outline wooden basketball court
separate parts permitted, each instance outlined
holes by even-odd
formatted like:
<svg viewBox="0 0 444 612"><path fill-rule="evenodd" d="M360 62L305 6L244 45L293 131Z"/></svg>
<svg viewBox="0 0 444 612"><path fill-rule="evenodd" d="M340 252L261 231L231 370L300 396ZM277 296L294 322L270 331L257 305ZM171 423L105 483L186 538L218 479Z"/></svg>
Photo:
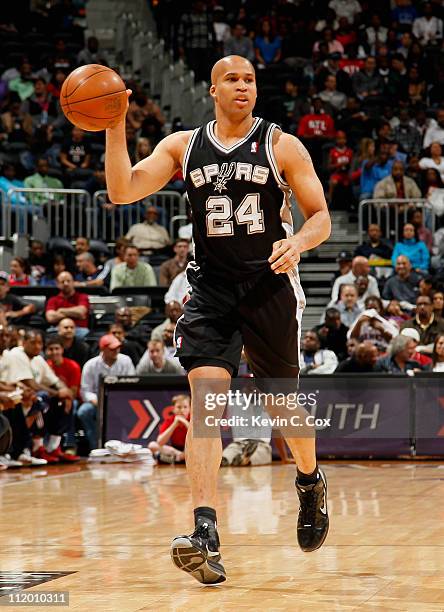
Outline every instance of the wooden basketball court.
<svg viewBox="0 0 444 612"><path fill-rule="evenodd" d="M85 612L181 611L296 610L300 611L389 610L440 612L444 611L444 466L436 463L376 462L322 462L329 480L330 532L323 547L315 553L302 553L296 543L297 498L293 485L295 466L278 464L265 467L222 469L220 475L219 531L222 539L222 556L229 578L222 586L204 587L172 566L168 547L173 536L191 531L192 510L184 467L132 465L85 465L36 470L7 471L0 474L1 551L0 556L0 587L20 580L20 573L71 572L23 591L70 591L69 609Z"/></svg>

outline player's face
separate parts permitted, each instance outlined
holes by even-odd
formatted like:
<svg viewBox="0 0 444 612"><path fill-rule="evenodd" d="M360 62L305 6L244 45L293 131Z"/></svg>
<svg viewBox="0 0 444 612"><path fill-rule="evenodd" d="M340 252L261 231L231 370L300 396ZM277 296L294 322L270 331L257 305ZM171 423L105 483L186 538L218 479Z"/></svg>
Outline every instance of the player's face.
<svg viewBox="0 0 444 612"><path fill-rule="evenodd" d="M247 116L252 112L256 102L257 92L255 75L249 63L246 61L233 64L224 74L220 75L215 85L212 85L210 90L211 94L215 99L217 107L228 115Z"/></svg>

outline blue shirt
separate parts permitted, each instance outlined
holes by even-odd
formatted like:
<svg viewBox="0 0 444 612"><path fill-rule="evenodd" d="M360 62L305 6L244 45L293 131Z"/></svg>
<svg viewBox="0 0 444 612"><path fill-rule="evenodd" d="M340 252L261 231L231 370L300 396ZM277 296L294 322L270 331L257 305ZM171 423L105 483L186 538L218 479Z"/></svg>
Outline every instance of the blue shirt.
<svg viewBox="0 0 444 612"><path fill-rule="evenodd" d="M262 37L257 36L255 40L255 45L259 50L262 57L267 64L272 63L277 54L281 47L281 38L277 36L271 41L267 41Z"/></svg>
<svg viewBox="0 0 444 612"><path fill-rule="evenodd" d="M378 182L390 174L393 163L393 160L388 160L384 165L374 164L370 169L366 169L365 165L367 164L368 160L363 160L361 167L360 188L361 194L370 194L369 197L373 197L373 193L376 183Z"/></svg>
<svg viewBox="0 0 444 612"><path fill-rule="evenodd" d="M428 249L423 241L409 240L404 240L395 244L392 256L392 265L395 266L397 257L401 255L404 255L408 257L412 265L415 270L419 269L420 270L428 271L430 262L430 255Z"/></svg>

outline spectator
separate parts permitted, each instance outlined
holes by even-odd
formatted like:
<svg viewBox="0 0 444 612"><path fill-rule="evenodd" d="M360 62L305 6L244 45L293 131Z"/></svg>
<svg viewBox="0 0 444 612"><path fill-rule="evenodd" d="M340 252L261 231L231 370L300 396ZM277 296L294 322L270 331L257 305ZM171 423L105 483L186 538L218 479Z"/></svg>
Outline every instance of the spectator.
<svg viewBox="0 0 444 612"><path fill-rule="evenodd" d="M76 337L76 328L75 323L72 319L65 317L58 322L57 329L57 334L61 339L63 343L64 357L73 361L79 364L82 369L84 365L89 358L89 347L84 341Z"/></svg>
<svg viewBox="0 0 444 612"><path fill-rule="evenodd" d="M14 257L10 263L10 272L8 281L10 286L28 286L36 284L34 280L29 274L30 270L27 262L24 258L20 257Z"/></svg>
<svg viewBox="0 0 444 612"><path fill-rule="evenodd" d="M340 312L335 308L331 307L326 309L324 323L317 326L312 330L316 333L320 341L322 349L327 349L332 352L341 360L345 358L347 353L347 333L348 329L341 321Z"/></svg>
<svg viewBox="0 0 444 612"><path fill-rule="evenodd" d="M417 65L412 64L409 69L408 73L408 77L407 90L408 100L412 107L414 107L423 103L424 103L427 93L427 85L422 75L421 74Z"/></svg>
<svg viewBox="0 0 444 612"><path fill-rule="evenodd" d="M80 66L86 64L101 64L107 66L108 64L106 53L100 50L99 49L99 42L97 38L91 35L87 40L87 45L78 53L77 60L77 65Z"/></svg>
<svg viewBox="0 0 444 612"><path fill-rule="evenodd" d="M431 231L424 226L423 219L423 213L422 209L411 209L408 215L408 219L413 226L415 230L415 234L418 238L418 240L424 242L429 252L432 252L433 246L433 235Z"/></svg>
<svg viewBox="0 0 444 612"><path fill-rule="evenodd" d="M141 348L139 343L132 340L128 340L126 337L126 331L123 325L119 323L112 323L108 329L108 333L114 335L121 343L121 348L120 350L121 354L129 356L134 366L136 366L142 356L143 352Z"/></svg>
<svg viewBox="0 0 444 612"><path fill-rule="evenodd" d="M378 49L381 44L385 44L387 40L388 29L382 25L380 15L377 13L372 13L370 21L371 25L366 28L366 34L367 42L370 47L370 51L371 55L375 55Z"/></svg>
<svg viewBox="0 0 444 612"><path fill-rule="evenodd" d="M364 68L354 74L352 78L353 90L357 97L361 100L365 100L370 97L379 97L383 94L384 88L384 81L378 72L375 58L371 56L366 58Z"/></svg>
<svg viewBox="0 0 444 612"><path fill-rule="evenodd" d="M402 53L395 53L391 56L390 67L387 77L386 92L388 99L392 101L396 105L400 99L404 104L407 100L408 80L406 64L406 60ZM389 134L392 136L393 132Z"/></svg>
<svg viewBox="0 0 444 612"><path fill-rule="evenodd" d="M419 160L419 164L420 168L424 170L431 168L436 169L439 173L443 181L444 179L444 158L442 155L442 148L440 142L432 142L428 150L427 156L423 157Z"/></svg>
<svg viewBox="0 0 444 612"><path fill-rule="evenodd" d="M415 234L415 227L410 223L406 223L403 228L403 239L395 244L392 256L392 263L395 267L398 256L405 255L409 260L414 270L420 274L427 273L430 263L430 255L424 242L416 239Z"/></svg>
<svg viewBox="0 0 444 612"><path fill-rule="evenodd" d="M402 26L411 26L418 15L416 8L412 4L412 0L395 0L396 8L393 9L391 14L393 21Z"/></svg>
<svg viewBox="0 0 444 612"><path fill-rule="evenodd" d="M137 247L129 245L125 248L124 262L113 267L111 274L111 282L110 286L111 290L122 287L132 287L155 286L157 283L154 271L149 264L139 261L139 253Z"/></svg>
<svg viewBox="0 0 444 612"><path fill-rule="evenodd" d="M12 99L11 103L7 106L5 110L1 115L4 131L7 135L8 143L23 143L29 145L33 132L33 126L31 116L23 110L20 101Z"/></svg>
<svg viewBox="0 0 444 612"><path fill-rule="evenodd" d="M145 351L146 345L151 333L151 328L144 325L143 320L139 322L137 318L132 316L132 311L128 306L116 309L115 314L115 322L119 324L124 328L126 336L129 340L137 342L141 349L142 353Z"/></svg>
<svg viewBox="0 0 444 612"><path fill-rule="evenodd" d="M412 266L408 257L404 255L399 255L396 260L395 265L395 274L388 278L384 285L382 298L389 300L397 300L405 310L413 310L419 290L419 283L420 277L416 272L412 270Z"/></svg>
<svg viewBox="0 0 444 612"><path fill-rule="evenodd" d="M150 98L142 92L135 94L129 105L127 117L128 124L136 130L144 130L144 127L147 122L154 120L158 125L159 130L165 123L165 118L159 106ZM146 153L143 157L148 157L150 153L145 150ZM149 148L151 148L151 144L149 139L146 139L148 143ZM137 155L141 154L140 149L137 154L137 147L136 150Z"/></svg>
<svg viewBox="0 0 444 612"><path fill-rule="evenodd" d="M440 192L434 195L435 190L440 190L444 188L444 183L437 169L430 168L425 171L424 180L423 193L423 197L428 198L429 202L433 199L438 195L438 202L440 199Z"/></svg>
<svg viewBox="0 0 444 612"><path fill-rule="evenodd" d="M159 274L159 285L162 286L169 287L173 279L186 268L188 262L189 242L190 241L180 238L175 241L173 249L175 254L173 258L166 261L161 264Z"/></svg>
<svg viewBox="0 0 444 612"><path fill-rule="evenodd" d="M65 257L61 254L55 254L52 258L52 264L45 275L42 276L39 282L39 286L57 286L57 278L60 273L66 271L67 267L66 266Z"/></svg>
<svg viewBox="0 0 444 612"><path fill-rule="evenodd" d="M338 187L340 187L343 191L348 190L349 199L353 198L350 189L351 178L350 175L350 169L353 156L353 152L351 148L347 147L347 138L345 132L339 130L336 134L336 144L329 152L329 169L331 173L330 178L328 200L332 203Z"/></svg>
<svg viewBox="0 0 444 612"><path fill-rule="evenodd" d="M210 14L207 10L204 2L200 0L192 2L192 11L183 13L179 24L178 37L179 54L181 58L186 60L195 73L197 82L203 80L209 81L209 75L208 66L212 64L212 54L215 47L215 34Z"/></svg>
<svg viewBox="0 0 444 612"><path fill-rule="evenodd" d="M337 18L346 17L350 23L353 23L356 16L361 13L362 9L360 3L356 0L330 0L328 7L335 11Z"/></svg>
<svg viewBox="0 0 444 612"><path fill-rule="evenodd" d="M344 52L344 48L342 44L336 39L335 40L333 29L327 26L322 32L322 38L320 41L316 41L313 47L313 54L319 53L321 43L327 44L327 50L328 54L338 53L343 56Z"/></svg>
<svg viewBox="0 0 444 612"><path fill-rule="evenodd" d="M136 374L140 376L154 374L172 374L180 375L184 373L181 366L165 355L165 345L163 340L150 340L148 343L148 347L141 359L136 368Z"/></svg>
<svg viewBox="0 0 444 612"><path fill-rule="evenodd" d="M168 326L172 324L176 324L178 319L183 313L183 309L181 305L178 301L173 301L168 303L165 307L165 311L166 319L159 325L152 330L151 335L151 340L161 340L163 337L163 332Z"/></svg>
<svg viewBox="0 0 444 612"><path fill-rule="evenodd" d="M2 174L0 177L0 189L3 193L5 198L8 196L8 192L12 189L21 189L25 186L23 181L18 180L16 177L16 169L14 164L5 163L2 168ZM24 194L17 192L9 195L13 210L17 210L18 207L24 209L29 208L28 202Z"/></svg>
<svg viewBox="0 0 444 612"><path fill-rule="evenodd" d="M357 344L351 355L339 364L335 371L337 373L364 373L375 372L375 367L378 360L378 351L375 345L368 341L362 342L364 343Z"/></svg>
<svg viewBox="0 0 444 612"><path fill-rule="evenodd" d="M315 331L307 331L303 339L301 355L302 361L301 374L330 374L334 372L338 364L338 359L334 352L327 349L321 349L321 345L320 340Z"/></svg>
<svg viewBox="0 0 444 612"><path fill-rule="evenodd" d="M423 148L425 149L433 143L437 143L444 146L444 108L438 110L436 116L436 120L432 119L429 125L426 130L424 137Z"/></svg>
<svg viewBox="0 0 444 612"><path fill-rule="evenodd" d="M279 62L281 58L281 38L275 34L269 20L264 18L260 26L260 32L256 37L254 41L256 59L260 67L264 67L271 64Z"/></svg>
<svg viewBox="0 0 444 612"><path fill-rule="evenodd" d="M380 146L377 157L371 157L363 162L361 172L361 191L360 200L371 197L372 199L377 183L391 174L392 162L389 158L389 152L387 147Z"/></svg>
<svg viewBox="0 0 444 612"><path fill-rule="evenodd" d="M369 239L355 249L355 256L361 256L368 259L371 266L373 260L391 260L391 257L393 249L391 245L381 239L382 233L380 226L377 224L370 224L367 233Z"/></svg>
<svg viewBox="0 0 444 612"><path fill-rule="evenodd" d="M351 271L352 267L353 255L348 251L340 251L336 259L339 270L335 271L332 283L332 286L338 277L343 276L347 274Z"/></svg>
<svg viewBox="0 0 444 612"><path fill-rule="evenodd" d="M58 179L48 175L49 167L48 161L44 158L40 156L37 160L35 173L29 176L24 179L24 187L42 190L46 188L55 189L63 189L63 183ZM33 194L33 202L40 205L46 203L48 200L48 194Z"/></svg>
<svg viewBox="0 0 444 612"><path fill-rule="evenodd" d="M358 276L368 277L369 282L368 286L367 295L365 295L364 299L369 295L380 296L378 285L375 277L370 276L370 268L368 260L366 257L358 256L353 259L351 271L344 275L337 278L333 286L331 297L332 306L339 298L339 293L341 285L350 284L355 282Z"/></svg>
<svg viewBox="0 0 444 612"><path fill-rule="evenodd" d="M186 298L190 291L190 286L187 279L186 272L184 271L177 275L173 280L169 288L164 297L165 303L175 301L183 304Z"/></svg>
<svg viewBox="0 0 444 612"><path fill-rule="evenodd" d="M88 332L89 300L87 295L77 292L75 289L73 276L69 272L65 271L60 274L57 278L57 286L60 292L57 296L50 297L47 302L45 314L46 319L50 325L56 325L63 319L68 317L75 320L76 328L76 335L83 338Z"/></svg>
<svg viewBox="0 0 444 612"><path fill-rule="evenodd" d="M411 338L414 342L415 349L415 353L412 355L412 359L417 362L422 366L428 367L432 365L432 358L422 353L418 352L417 348L420 343L420 335L416 328L412 328L407 327L402 329L400 333L403 337L404 336Z"/></svg>
<svg viewBox="0 0 444 612"><path fill-rule="evenodd" d="M130 358L126 355L120 354L121 343L113 334L106 334L100 339L99 344L100 354L86 362L82 371L81 384L81 395L84 403L80 405L77 415L85 430L90 449L97 448L97 421L98 401L100 382L101 378L105 376L131 376L135 374L135 370Z"/></svg>
<svg viewBox="0 0 444 612"><path fill-rule="evenodd" d="M131 226L126 236L127 240L131 241L134 246L138 248L141 252L150 254L153 252L162 250L170 244L170 238L166 229L157 223L158 215L157 209L153 206L148 206L145 212L144 222L135 224Z"/></svg>
<svg viewBox="0 0 444 612"><path fill-rule="evenodd" d="M252 63L255 58L255 53L252 41L248 36L245 36L245 27L240 23L235 23L232 29L232 35L224 43L224 55L236 55L247 58Z"/></svg>
<svg viewBox="0 0 444 612"><path fill-rule="evenodd" d="M335 126L333 118L323 110L323 101L319 97L313 99L313 112L302 117L299 124L297 134L308 148L312 156L314 163L321 165L322 161L322 148L326 143L334 138L335 134Z"/></svg>
<svg viewBox="0 0 444 612"><path fill-rule="evenodd" d="M432 298L433 302L433 310L435 318L442 318L444 314L444 292L442 291L435 291Z"/></svg>
<svg viewBox="0 0 444 612"><path fill-rule="evenodd" d="M46 271L50 264L50 256L45 251L45 246L43 242L39 240L31 240L29 246L29 253L28 262L31 272L31 276L35 281L39 282L42 276Z"/></svg>
<svg viewBox="0 0 444 612"><path fill-rule="evenodd" d="M422 140L421 135L417 129L410 124L410 118L408 109L402 108L399 114L399 122L398 126L394 128L393 133L394 138L399 144L404 152L410 155L414 154L415 155L420 152L422 145Z"/></svg>
<svg viewBox="0 0 444 612"><path fill-rule="evenodd" d="M158 462L163 463L176 463L185 461L185 441L189 426L191 410L189 395L178 395L172 398L173 406L172 414L165 418L159 427L159 434L156 441L149 442L148 447L153 453Z"/></svg>
<svg viewBox="0 0 444 612"><path fill-rule="evenodd" d="M433 280L432 276L428 275L421 278L419 284L419 295L421 296L425 296L423 295L430 297L432 300L433 290Z"/></svg>
<svg viewBox="0 0 444 612"><path fill-rule="evenodd" d="M444 334L439 334L436 338L434 344L433 351L432 355L433 365L432 371L442 373L444 372Z"/></svg>
<svg viewBox="0 0 444 612"><path fill-rule="evenodd" d="M346 327L350 327L361 313L362 312L362 308L358 306L358 291L354 284L345 284L341 286L340 293L340 300L333 305L340 313L341 321ZM323 315L321 323L324 322L325 315ZM332 307L333 303L330 303L328 307Z"/></svg>
<svg viewBox="0 0 444 612"><path fill-rule="evenodd" d="M347 99L345 94L336 89L337 83L336 76L332 75L328 75L326 79L325 84L325 89L320 92L319 96L322 101L326 104L330 105L336 113L342 110L346 107Z"/></svg>
<svg viewBox="0 0 444 612"><path fill-rule="evenodd" d="M440 318L435 318L433 310L433 304L432 299L428 296L418 296L416 303L416 313L415 317L405 322L401 325L401 329L410 328L415 328L420 334L421 352L432 353L433 344L438 334L444 333L444 320Z"/></svg>
<svg viewBox="0 0 444 612"><path fill-rule="evenodd" d="M92 170L90 169L91 161L91 149L89 144L85 139L85 132L78 127L74 126L71 131L71 137L66 140L62 145L60 152L60 161L62 168L65 172L67 177L71 180L82 180L92 175Z"/></svg>
<svg viewBox="0 0 444 612"><path fill-rule="evenodd" d="M398 335L399 331L396 325L390 322L384 317L382 300L374 296L370 296L365 301L365 309L357 319L349 331L349 336L355 338L361 343L365 341L369 341L373 343L380 353L384 353L390 341Z"/></svg>
<svg viewBox="0 0 444 612"><path fill-rule="evenodd" d="M149 157L152 153L152 147L150 142L148 138L144 137L139 137L137 141L135 153L135 162L137 163L143 159Z"/></svg>
<svg viewBox="0 0 444 612"><path fill-rule="evenodd" d="M423 8L424 16L416 18L413 23L412 32L413 34L423 46L435 45L441 42L443 35L443 21L433 15L433 4L430 2L425 2Z"/></svg>
<svg viewBox="0 0 444 612"><path fill-rule="evenodd" d="M107 280L109 273L109 268L105 266L96 266L94 258L92 254L88 252L76 255L76 266L79 271L75 278L74 287L103 287Z"/></svg>
<svg viewBox="0 0 444 612"><path fill-rule="evenodd" d="M404 164L400 161L394 161L391 170L391 175L381 180L375 185L374 194L374 198L379 199L394 199L421 198L421 193L417 185L414 180L404 175Z"/></svg>
<svg viewBox="0 0 444 612"><path fill-rule="evenodd" d="M115 243L114 249L115 257L107 261L106 264L109 270L112 270L113 267L119 264L124 263L125 248L130 244L128 240L124 237L118 237Z"/></svg>
<svg viewBox="0 0 444 612"><path fill-rule="evenodd" d="M16 92L22 102L26 100L31 97L34 92L34 87L32 71L32 66L28 62L24 62L20 67L20 74L9 82L9 90L12 92Z"/></svg>
<svg viewBox="0 0 444 612"><path fill-rule="evenodd" d="M420 371L423 369L421 365L412 359L416 349L414 341L410 338L399 334L391 343L390 348L389 355L378 360L375 370L378 372L386 372L392 374L412 374L416 371Z"/></svg>
<svg viewBox="0 0 444 612"><path fill-rule="evenodd" d="M36 312L36 308L34 304L26 304L22 299L15 295L10 293L9 275L5 272L0 272L0 306L5 314L6 319L10 321L16 321L24 317L28 317Z"/></svg>
<svg viewBox="0 0 444 612"><path fill-rule="evenodd" d="M285 92L282 101L284 118L283 119L283 123L289 131L293 132L300 119L301 116L307 113L310 109L305 96L301 95L299 85L294 78L288 78L285 83Z"/></svg>
<svg viewBox="0 0 444 612"><path fill-rule="evenodd" d="M76 256L80 255L84 253L89 252L90 247L90 243L88 238L80 236L76 238L75 243L75 250Z"/></svg>

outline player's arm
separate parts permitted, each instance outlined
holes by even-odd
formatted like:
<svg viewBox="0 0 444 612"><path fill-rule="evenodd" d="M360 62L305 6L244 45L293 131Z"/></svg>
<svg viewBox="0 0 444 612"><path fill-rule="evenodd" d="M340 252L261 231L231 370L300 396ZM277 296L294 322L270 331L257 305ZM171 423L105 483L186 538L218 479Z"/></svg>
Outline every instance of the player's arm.
<svg viewBox="0 0 444 612"><path fill-rule="evenodd" d="M160 142L149 157L142 160L132 167L127 148L125 128L125 120L114 128L106 130L106 144L105 167L108 196L113 204L126 204L135 202L144 198L162 188L180 168L182 156L192 132L179 132L169 135Z"/></svg>
<svg viewBox="0 0 444 612"><path fill-rule="evenodd" d="M321 183L315 172L310 156L303 144L293 136L276 130L273 144L275 156L281 173L288 183L294 194L300 209L305 219L305 223L295 235L289 238L278 241L273 246L273 252L269 260L272 269L277 273L285 273L292 269L299 262L301 253L314 248L329 238L331 231L331 222L330 217Z"/></svg>

